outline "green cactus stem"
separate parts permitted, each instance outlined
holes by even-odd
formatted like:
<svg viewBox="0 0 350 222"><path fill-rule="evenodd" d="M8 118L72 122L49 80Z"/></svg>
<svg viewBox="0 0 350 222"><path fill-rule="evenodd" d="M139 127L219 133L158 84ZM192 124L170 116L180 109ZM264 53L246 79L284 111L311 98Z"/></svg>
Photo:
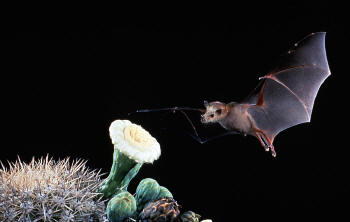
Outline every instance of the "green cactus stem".
<svg viewBox="0 0 350 222"><path fill-rule="evenodd" d="M136 206L136 202L134 197L129 192L125 191L123 191L113 197L108 203L106 211L108 219L112 222L122 222L126 219L135 216L137 207Z"/></svg>
<svg viewBox="0 0 350 222"><path fill-rule="evenodd" d="M103 194L103 198L110 198L114 196L123 191L127 191L128 186L131 180L136 176L143 164L141 163L137 163L122 153L116 148L114 148L113 159L113 163L108 177L104 180L99 189L98 192Z"/></svg>

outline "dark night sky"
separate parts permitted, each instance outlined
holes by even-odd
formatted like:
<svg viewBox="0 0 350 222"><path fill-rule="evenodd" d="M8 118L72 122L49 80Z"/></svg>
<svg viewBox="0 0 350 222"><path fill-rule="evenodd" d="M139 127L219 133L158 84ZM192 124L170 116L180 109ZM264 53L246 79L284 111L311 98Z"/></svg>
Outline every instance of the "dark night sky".
<svg viewBox="0 0 350 222"><path fill-rule="evenodd" d="M171 190L184 209L192 210L216 221L226 221L243 216L259 215L263 218L281 212L285 215L295 215L301 212L317 212L337 208L340 212L348 197L350 188L347 136L340 128L348 120L341 115L347 113L339 110L346 102L345 75L348 75L344 45L348 42L345 22L335 13L324 13L327 7L314 9L304 13L283 13L297 10L294 6L282 11L251 16L246 13L229 15L223 20L199 21L169 21L160 19L154 22L147 22L142 19L131 22L109 19L92 22L82 21L44 21L35 25L24 20L20 21L14 32L14 64L13 68L15 87L11 89L10 100L14 111L12 137L1 156L0 160L15 160L17 155L26 160L34 156L50 155L56 158L68 156L87 159L89 166L108 172L111 164L112 148L108 133L109 124L116 119L129 119L149 130L158 140L162 147L162 157L152 165L146 165L134 180L131 191L143 177L152 177ZM203 100L228 102L241 100L254 88L259 79L274 63L278 55L304 36L315 31L327 31L326 47L332 74L321 87L313 109L312 123L298 126L283 132L276 138L277 160L264 152L254 137L230 136L201 145L186 135L191 129L182 115L164 112L130 115L126 114L139 109L178 106L202 107ZM201 133L207 135L220 131L219 126L201 127L197 116L191 114Z"/></svg>

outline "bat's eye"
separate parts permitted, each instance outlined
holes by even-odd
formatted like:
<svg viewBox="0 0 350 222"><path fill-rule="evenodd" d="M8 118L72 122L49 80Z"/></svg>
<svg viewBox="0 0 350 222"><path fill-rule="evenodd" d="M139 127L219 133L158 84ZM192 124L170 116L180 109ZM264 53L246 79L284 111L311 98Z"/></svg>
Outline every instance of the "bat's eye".
<svg viewBox="0 0 350 222"><path fill-rule="evenodd" d="M215 113L219 115L223 112L221 111L223 110L219 109L214 112L217 112Z"/></svg>
<svg viewBox="0 0 350 222"><path fill-rule="evenodd" d="M214 114L209 115L210 118L213 118L214 116Z"/></svg>

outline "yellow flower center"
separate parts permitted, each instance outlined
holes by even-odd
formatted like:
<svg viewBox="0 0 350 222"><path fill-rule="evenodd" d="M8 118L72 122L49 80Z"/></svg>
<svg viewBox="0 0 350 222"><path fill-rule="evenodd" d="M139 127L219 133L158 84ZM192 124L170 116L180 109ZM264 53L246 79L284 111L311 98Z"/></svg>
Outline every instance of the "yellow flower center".
<svg viewBox="0 0 350 222"><path fill-rule="evenodd" d="M145 130L141 127L133 124L134 125L130 125L124 128L124 137L126 141L142 150L149 147L153 144L155 139Z"/></svg>

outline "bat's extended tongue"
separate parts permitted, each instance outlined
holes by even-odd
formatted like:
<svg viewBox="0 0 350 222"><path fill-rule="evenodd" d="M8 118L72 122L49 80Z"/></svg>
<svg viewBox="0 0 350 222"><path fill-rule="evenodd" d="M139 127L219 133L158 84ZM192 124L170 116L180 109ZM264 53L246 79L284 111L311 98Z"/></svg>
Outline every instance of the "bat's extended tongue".
<svg viewBox="0 0 350 222"><path fill-rule="evenodd" d="M181 110L194 111L198 111L204 113L205 111L206 110L197 108L183 107L171 107L173 108L168 108L152 109L148 109L138 110L135 112L146 112L163 111L176 111Z"/></svg>
<svg viewBox="0 0 350 222"><path fill-rule="evenodd" d="M181 111L185 110L190 111L198 111L202 113L206 113L204 112L207 110L198 108L184 107L174 107L170 108L166 108L152 109L144 109L138 110L134 112L129 113L129 115L135 113L153 112L164 111L173 111L173 112L177 111Z"/></svg>

